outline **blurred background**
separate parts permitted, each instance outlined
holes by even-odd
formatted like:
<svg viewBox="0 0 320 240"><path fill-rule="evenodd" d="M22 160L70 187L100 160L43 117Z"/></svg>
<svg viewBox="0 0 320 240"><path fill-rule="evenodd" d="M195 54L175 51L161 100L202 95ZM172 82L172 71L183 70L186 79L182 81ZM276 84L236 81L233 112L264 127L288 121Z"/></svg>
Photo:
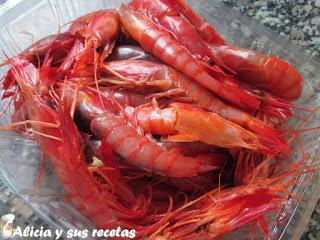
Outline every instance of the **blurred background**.
<svg viewBox="0 0 320 240"><path fill-rule="evenodd" d="M247 16L254 19L267 27L272 31L291 42L295 45L305 49L307 52L320 60L320 0L211 0L222 2L230 7L235 9ZM16 217L15 224L21 226L31 225L48 227L42 220L37 217L33 211L22 202L0 181L0 215L8 213L13 213ZM320 203L319 201L312 214L311 219L307 219L308 223L307 227L301 239L304 240L316 240L320 239ZM0 0L0 5L8 1L16 1L14 0Z"/></svg>

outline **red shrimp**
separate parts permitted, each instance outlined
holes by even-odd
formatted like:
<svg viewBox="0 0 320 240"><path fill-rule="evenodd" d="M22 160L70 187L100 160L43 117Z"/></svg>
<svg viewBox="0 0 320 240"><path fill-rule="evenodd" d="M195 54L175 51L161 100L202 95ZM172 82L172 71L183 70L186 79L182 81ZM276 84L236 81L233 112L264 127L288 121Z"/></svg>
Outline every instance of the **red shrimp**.
<svg viewBox="0 0 320 240"><path fill-rule="evenodd" d="M11 58L10 62L13 74L15 79L18 83L25 100L29 122L35 135L42 153L50 159L65 189L70 200L77 209L86 216L99 228L105 228L116 227L120 222L124 226L131 227L127 220L137 217L142 217L148 208L146 200L138 197L135 203L128 207L123 206L112 193L107 191L91 174L86 163L83 151L83 142L79 132L72 119L64 101L52 97L39 89L42 79L38 69L37 69L29 62L22 58Z"/></svg>
<svg viewBox="0 0 320 240"><path fill-rule="evenodd" d="M276 181L286 176L281 177L268 179L244 186L227 189L222 191L214 190L204 195L193 201L188 202L183 206L172 213L171 217L165 226L153 239L170 239L174 240L181 239L208 239L218 239L222 238L227 234L249 223L258 224L259 228L268 236L272 234L268 228L265 218L266 215L272 212L279 212L287 202L288 193L284 186L294 184L289 182L279 183Z"/></svg>
<svg viewBox="0 0 320 240"><path fill-rule="evenodd" d="M177 3L177 1L157 0L152 2L145 0L133 0L129 5L153 20L153 22L165 29L181 44L187 48L195 57L203 61L209 73L218 80L237 84L240 88L240 82L235 78L238 78L246 85L245 89L250 90L249 84L253 84L254 86L269 92L280 98L291 100L298 98L301 94L302 88L302 77L293 67L286 62L278 58L268 56L249 50L226 46L221 46L210 44L203 39L197 32L192 25L180 16L180 11L192 13L192 9L183 2ZM282 102L281 100L270 96L262 96L263 103L262 110L267 113L279 117L291 117L290 105ZM212 67L207 60L207 56L217 64L229 72L237 76L235 77L228 75L216 66ZM287 94L291 95L295 98L290 98ZM283 76L287 80L282 80Z"/></svg>
<svg viewBox="0 0 320 240"><path fill-rule="evenodd" d="M227 66L237 73L237 77L244 82L252 84L273 94L278 97L282 98L289 101L297 100L301 95L303 87L303 79L300 73L291 65L287 62L275 56L270 56L251 50L232 46L228 46L211 25L201 17L183 0L174 0L171 4L175 6L193 25L206 42L210 44L213 50Z"/></svg>
<svg viewBox="0 0 320 240"><path fill-rule="evenodd" d="M157 109L153 107L142 107L136 109L134 115L137 119L139 125L145 132L158 135L169 135L166 139L168 141L189 142L200 141L204 143L220 147L229 148L233 148L240 147L255 150L266 151L268 147L262 145L257 136L235 124L228 121L216 114L204 111L191 105L179 103L172 103L169 108Z"/></svg>
<svg viewBox="0 0 320 240"><path fill-rule="evenodd" d="M133 126L129 125L125 118L121 115L116 103L102 95L103 101L108 103L113 102L111 107L105 108L101 107L100 98L95 94L85 90L79 90L77 101L77 108L81 116L89 122L92 133L98 138L108 143L116 153L120 155L128 163L150 172L154 172L162 175L176 177L190 177L195 176L202 172L206 172L218 168L212 164L215 162L215 155L195 157L187 157L174 150L170 151L166 151L148 138L137 131ZM69 89L70 93L75 90ZM74 94L69 95L74 97Z"/></svg>
<svg viewBox="0 0 320 240"><path fill-rule="evenodd" d="M237 85L219 81L208 74L203 66L193 59L192 55L166 32L158 27L150 20L140 13L131 9L127 6L123 6L119 11L121 21L125 29L130 35L132 37L140 43L143 48L168 64L185 73L189 77L193 79L212 91L217 95L230 102L240 107L252 110L256 110L259 108L260 102L256 97L241 89Z"/></svg>
<svg viewBox="0 0 320 240"><path fill-rule="evenodd" d="M120 22L118 14L116 10L101 10L103 11L98 11L81 17L73 21L69 29L70 33L77 36L78 35L82 37L88 41L93 41L96 48L103 47L103 51L101 55L101 59L102 61L111 53L120 30Z"/></svg>
<svg viewBox="0 0 320 240"><path fill-rule="evenodd" d="M41 66L46 55L50 56L53 66L61 62L63 58L67 55L69 51L72 47L75 40L74 36L67 32L68 33L61 33L48 36L36 42L29 47L21 53L20 52L19 56L24 58L36 65ZM0 67L4 65L9 64L9 60L0 63Z"/></svg>
<svg viewBox="0 0 320 240"><path fill-rule="evenodd" d="M224 45L225 41L215 29L203 18L194 11L185 1L186 0L172 0L172 3L174 3L176 8L191 22L197 31L206 42L210 44Z"/></svg>
<svg viewBox="0 0 320 240"><path fill-rule="evenodd" d="M141 94L128 90L101 90L101 93L108 98L113 98L121 105L125 107L127 106L136 107L144 104L147 102L145 97Z"/></svg>
<svg viewBox="0 0 320 240"><path fill-rule="evenodd" d="M176 5L175 1L163 0L156 0L151 2L147 0L134 0L129 3L129 6L143 14L153 20L153 22L159 25L170 33L180 44L188 49L192 53L195 58L205 62L206 64L210 63L209 59L210 59L220 66L223 67L231 72L234 72L226 66L211 48L210 44L208 44L202 37L189 22L180 16L180 12L176 9ZM216 68L209 68L214 77L223 77L222 71L219 71L220 75L216 75ZM224 77L230 78L226 74Z"/></svg>
<svg viewBox="0 0 320 240"><path fill-rule="evenodd" d="M276 96L289 101L297 100L301 96L303 87L303 79L301 74L291 65L287 62L275 56L269 56L252 50L234 47L235 46L215 46L214 49L224 62L237 73L237 77L244 82L252 84L273 94Z"/></svg>
<svg viewBox="0 0 320 240"><path fill-rule="evenodd" d="M255 133L259 136L261 141L269 145L277 151L288 151L289 148L287 144L280 136L276 129L262 121L252 116L245 112L231 106L225 103L218 98L211 92L196 82L192 81L176 70L166 65L140 60L129 60L125 61L115 61L106 63L107 67L128 78L134 79L138 81L142 81L147 78L150 82L160 80L169 80L170 82L168 87L172 89L180 88L185 91L186 96L190 98L202 108L217 114L224 118L245 128ZM161 93L160 96L166 96L166 93Z"/></svg>

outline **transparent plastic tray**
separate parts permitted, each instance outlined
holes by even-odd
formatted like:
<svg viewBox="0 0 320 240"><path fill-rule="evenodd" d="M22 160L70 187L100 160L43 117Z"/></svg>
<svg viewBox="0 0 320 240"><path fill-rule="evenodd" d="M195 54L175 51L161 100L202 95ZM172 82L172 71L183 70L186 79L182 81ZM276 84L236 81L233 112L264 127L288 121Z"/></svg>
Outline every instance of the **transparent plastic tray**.
<svg viewBox="0 0 320 240"><path fill-rule="evenodd" d="M43 218L54 228L66 229L71 228L88 228L92 227L88 221L74 210L65 199L61 185L53 173L47 174L40 188L35 187L34 183L39 170L40 155L36 144L32 141L12 133L6 133L0 132L0 177L16 194L22 198ZM237 12L216 1L210 0L189 1L192 6L208 19L229 43L261 51L282 57L294 65L303 75L305 79L305 83L303 96L296 104L305 108L312 109L320 105L319 93L320 79L319 73L320 65L308 55L272 33L257 23L242 16ZM50 34L57 33L62 26L79 16L98 9L107 8L118 8L123 1L107 0L10 0L0 8L0 49L10 56L22 51L34 42ZM300 177L299 181L310 180L308 184L296 185L292 190L296 196L305 196L299 203L295 201L290 202L281 213L281 224L274 221L271 225L273 233L271 239L299 239L314 207L320 191L319 174L315 173ZM310 164L316 164L319 158L319 132L314 132L301 135L301 141L304 146L304 150ZM320 122L320 115L315 113L312 117L313 122L307 121L303 127L313 127ZM231 239L245 239L241 231L232 235ZM0 124L3 125L9 121L8 116L1 115ZM0 78L5 72L6 68L0 68ZM300 159L300 154L296 153L293 159ZM1 102L1 108L7 103ZM298 115L304 115L299 111ZM290 123L296 125L296 121ZM2 55L0 61L4 60Z"/></svg>

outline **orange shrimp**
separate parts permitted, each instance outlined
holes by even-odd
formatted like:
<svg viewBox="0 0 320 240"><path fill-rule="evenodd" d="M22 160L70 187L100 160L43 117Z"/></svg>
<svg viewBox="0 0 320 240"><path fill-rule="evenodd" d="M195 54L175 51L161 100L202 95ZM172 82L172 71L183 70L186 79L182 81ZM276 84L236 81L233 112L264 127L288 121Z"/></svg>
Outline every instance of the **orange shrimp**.
<svg viewBox="0 0 320 240"><path fill-rule="evenodd" d="M158 135L169 135L166 139L168 141L189 142L200 141L204 143L220 147L229 148L233 148L240 147L255 150L265 151L268 150L268 146L263 146L256 135L244 129L239 126L224 119L216 114L204 111L191 105L179 103L172 103L169 108L160 109L156 109L153 107L145 107L137 108L134 114L136 117L139 125L145 132Z"/></svg>
<svg viewBox="0 0 320 240"><path fill-rule="evenodd" d="M262 142L269 145L277 151L288 151L289 148L286 142L280 137L278 132L273 127L241 110L233 107L225 103L218 98L211 92L196 82L192 81L176 70L168 66L162 64L141 60L126 60L121 61L114 61L106 63L107 67L126 77L140 82L146 79L150 82L162 80L169 80L170 82L168 88L170 89L180 88L185 91L186 96L190 98L202 108L217 114L224 118L245 128L257 134ZM160 93L159 96L166 96L166 93Z"/></svg>
<svg viewBox="0 0 320 240"><path fill-rule="evenodd" d="M153 22L137 11L131 10L129 6L124 6L119 11L121 21L125 29L130 35L134 39L140 43L143 48L168 64L183 72L192 79L198 82L222 98L240 107L251 110L256 110L259 108L260 102L255 96L241 89L235 84L228 82L219 81L208 74L203 66L196 61L188 51L169 35L170 34L156 26Z"/></svg>
<svg viewBox="0 0 320 240"><path fill-rule="evenodd" d="M206 172L218 168L214 165L215 159L215 155L195 157L190 157L184 156L179 152L174 150L170 151L165 150L145 136L139 133L134 127L129 125L124 116L120 115L121 111L113 99L107 98L104 95L98 96L88 90L79 90L77 100L77 108L81 117L91 123L90 127L93 134L98 138L108 143L116 153L123 157L128 163L150 172L154 172L162 175L176 177L190 177L195 176L202 172ZM109 105L108 107L101 107L100 98L101 97L105 103ZM72 93L73 89L66 90ZM73 97L74 94L67 94Z"/></svg>

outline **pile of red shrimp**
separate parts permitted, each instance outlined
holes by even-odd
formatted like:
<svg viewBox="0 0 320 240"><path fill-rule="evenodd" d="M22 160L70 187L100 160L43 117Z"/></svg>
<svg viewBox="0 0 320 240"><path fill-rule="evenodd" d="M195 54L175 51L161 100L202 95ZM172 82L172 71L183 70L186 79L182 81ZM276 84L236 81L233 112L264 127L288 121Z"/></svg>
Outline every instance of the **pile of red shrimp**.
<svg viewBox="0 0 320 240"><path fill-rule="evenodd" d="M277 168L292 151L282 126L292 115L293 101L299 98L302 91L303 79L296 69L284 60L250 50L228 45L214 29L182 0L134 0L118 9L110 9L94 12L74 20L67 31L42 39L23 52L7 60L10 69L1 81L2 99L9 99L15 110L11 117L12 123L2 128L16 131L37 141L42 154L52 162L55 172L61 180L71 203L98 228L105 229L121 227L137 230L137 239L218 239L250 222L267 236L271 234L265 217L268 213L280 211L291 195L285 188L294 183L293 179L303 172L302 163L288 166L277 173Z"/></svg>

